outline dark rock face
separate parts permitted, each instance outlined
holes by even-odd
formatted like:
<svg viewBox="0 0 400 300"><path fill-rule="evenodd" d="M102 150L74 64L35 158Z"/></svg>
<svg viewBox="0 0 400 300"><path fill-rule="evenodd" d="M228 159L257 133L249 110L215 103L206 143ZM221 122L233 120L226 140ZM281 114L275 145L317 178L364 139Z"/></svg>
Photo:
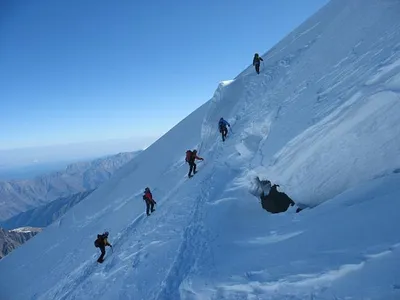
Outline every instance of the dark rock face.
<svg viewBox="0 0 400 300"><path fill-rule="evenodd" d="M278 185L273 185L270 190L269 194L265 195L264 193L260 196L261 200L262 207L266 210L271 213L281 213L287 211L290 205L291 206L295 205L295 202L288 196L284 193L277 190Z"/></svg>
<svg viewBox="0 0 400 300"><path fill-rule="evenodd" d="M255 195L261 199L262 208L266 210L271 213L279 213L286 212L290 206L295 205L295 202L286 194L277 190L278 185L272 185L269 180L261 180L257 177L255 180L251 193Z"/></svg>
<svg viewBox="0 0 400 300"><path fill-rule="evenodd" d="M4 229L0 228L0 259L2 258L21 245L37 234L42 230L38 228L23 228L9 231Z"/></svg>

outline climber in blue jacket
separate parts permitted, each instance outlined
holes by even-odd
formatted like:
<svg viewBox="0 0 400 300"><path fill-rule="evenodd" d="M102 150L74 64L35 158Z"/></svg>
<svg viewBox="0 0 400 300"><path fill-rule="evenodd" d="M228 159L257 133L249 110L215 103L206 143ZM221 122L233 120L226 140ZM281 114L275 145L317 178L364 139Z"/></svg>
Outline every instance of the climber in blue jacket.
<svg viewBox="0 0 400 300"><path fill-rule="evenodd" d="M228 132L227 125L230 129L230 124L225 120L221 117L218 124L219 130L222 136L222 139L224 142L227 135Z"/></svg>

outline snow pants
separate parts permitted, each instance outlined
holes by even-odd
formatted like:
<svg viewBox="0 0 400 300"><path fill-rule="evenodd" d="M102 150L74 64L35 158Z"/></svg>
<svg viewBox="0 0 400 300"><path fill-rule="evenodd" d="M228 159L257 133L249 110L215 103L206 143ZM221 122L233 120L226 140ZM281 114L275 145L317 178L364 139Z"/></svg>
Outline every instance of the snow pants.
<svg viewBox="0 0 400 300"><path fill-rule="evenodd" d="M226 126L221 126L220 128L220 132L222 136L222 140L225 141L226 135L227 137L228 130Z"/></svg>
<svg viewBox="0 0 400 300"><path fill-rule="evenodd" d="M149 215L150 213L150 209L152 213L154 210L154 201L150 201L146 200L145 203L146 201L146 214Z"/></svg>
<svg viewBox="0 0 400 300"><path fill-rule="evenodd" d="M190 167L188 175L190 177L193 171L194 175L196 172L196 165L194 161L189 161L189 165Z"/></svg>
<svg viewBox="0 0 400 300"><path fill-rule="evenodd" d="M105 249L105 245L101 245L99 246L101 253L101 254L97 261L100 262L102 262L104 259L104 257L106 253Z"/></svg>

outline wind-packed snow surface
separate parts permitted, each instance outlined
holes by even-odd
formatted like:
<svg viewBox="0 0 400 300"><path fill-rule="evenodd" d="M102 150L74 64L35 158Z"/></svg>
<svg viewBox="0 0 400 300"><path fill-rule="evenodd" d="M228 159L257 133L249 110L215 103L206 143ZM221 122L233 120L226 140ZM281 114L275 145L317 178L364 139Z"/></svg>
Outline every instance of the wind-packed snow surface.
<svg viewBox="0 0 400 300"><path fill-rule="evenodd" d="M2 300L35 299L147 299L400 299L400 237L398 233L400 202L400 2L392 0L339 0L331 2L263 56L264 63L258 76L251 66L233 80L221 83L212 99L188 117L117 173L110 180L24 246L20 247L0 262L0 291ZM296 214L293 206L285 213L273 215L262 209L258 198L251 194L254 176L277 183L297 204L313 207ZM108 247L105 262L100 265L95 262L99 252L93 245L96 234L109 230L113 251ZM188 167L184 162L185 150L196 147L205 161L198 163L198 174L187 180ZM142 193L145 186L150 187L157 202L156 213L145 217ZM223 144L217 130L217 121L222 116L233 125L227 141Z"/></svg>

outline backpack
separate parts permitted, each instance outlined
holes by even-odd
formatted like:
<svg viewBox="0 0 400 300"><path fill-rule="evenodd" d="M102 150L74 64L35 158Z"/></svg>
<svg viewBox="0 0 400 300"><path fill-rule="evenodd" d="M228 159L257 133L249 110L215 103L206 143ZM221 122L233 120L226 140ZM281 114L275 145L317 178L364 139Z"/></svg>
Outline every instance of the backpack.
<svg viewBox="0 0 400 300"><path fill-rule="evenodd" d="M97 249L97 247L100 247L100 241L103 237L103 236L99 234L98 233L97 238L94 242L94 245Z"/></svg>
<svg viewBox="0 0 400 300"><path fill-rule="evenodd" d="M191 150L187 150L186 153L186 160L185 158L186 162L189 162L190 158L191 159L193 152Z"/></svg>

